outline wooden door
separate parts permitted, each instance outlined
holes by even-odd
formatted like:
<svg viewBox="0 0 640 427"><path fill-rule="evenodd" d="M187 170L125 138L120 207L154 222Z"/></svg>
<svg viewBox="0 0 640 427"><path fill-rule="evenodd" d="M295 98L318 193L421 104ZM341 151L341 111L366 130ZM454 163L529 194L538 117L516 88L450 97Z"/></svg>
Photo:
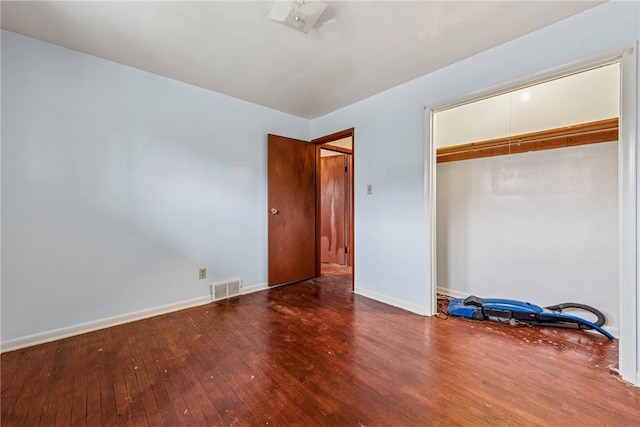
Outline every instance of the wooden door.
<svg viewBox="0 0 640 427"><path fill-rule="evenodd" d="M321 196L321 262L346 265L346 247L347 233L346 229L347 221L347 176L347 155L340 153L321 157L320 180Z"/></svg>
<svg viewBox="0 0 640 427"><path fill-rule="evenodd" d="M309 142L268 134L268 285L272 286L300 281L316 277L316 186L315 145Z"/></svg>

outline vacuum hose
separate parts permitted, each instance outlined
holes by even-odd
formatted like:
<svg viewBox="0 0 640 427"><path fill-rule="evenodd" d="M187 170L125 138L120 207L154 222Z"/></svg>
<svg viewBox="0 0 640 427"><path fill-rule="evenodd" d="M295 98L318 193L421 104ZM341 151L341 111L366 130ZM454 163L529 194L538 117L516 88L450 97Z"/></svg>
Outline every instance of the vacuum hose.
<svg viewBox="0 0 640 427"><path fill-rule="evenodd" d="M574 303L563 303L555 305L546 307L543 308L550 310L550 311L561 312L565 309L572 308L584 310L594 314L598 319L593 323L598 326L603 326L606 320L602 312L590 306L584 304Z"/></svg>

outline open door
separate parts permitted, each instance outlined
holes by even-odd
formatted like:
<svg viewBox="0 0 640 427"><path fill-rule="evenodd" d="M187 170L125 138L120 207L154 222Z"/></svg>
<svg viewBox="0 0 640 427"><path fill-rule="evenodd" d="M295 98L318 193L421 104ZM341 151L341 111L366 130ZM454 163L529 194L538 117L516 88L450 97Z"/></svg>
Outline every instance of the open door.
<svg viewBox="0 0 640 427"><path fill-rule="evenodd" d="M268 285L273 286L300 281L316 277L316 149L313 143L269 134L268 142Z"/></svg>

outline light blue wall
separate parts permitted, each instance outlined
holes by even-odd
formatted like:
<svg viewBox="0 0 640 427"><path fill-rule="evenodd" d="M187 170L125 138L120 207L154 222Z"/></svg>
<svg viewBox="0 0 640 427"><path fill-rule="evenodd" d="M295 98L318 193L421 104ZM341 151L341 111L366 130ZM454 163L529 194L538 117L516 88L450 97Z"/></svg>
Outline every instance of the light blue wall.
<svg viewBox="0 0 640 427"><path fill-rule="evenodd" d="M429 298L428 291L431 274L426 263L431 257L425 220L428 216L424 184L425 166L425 136L429 131L425 126L425 107L437 107L448 101L479 91L601 54L612 49L621 49L635 44L640 37L640 2L613 1L469 58L312 121L311 134L316 137L351 127L355 127L355 291L416 311L428 311ZM374 184L374 194L366 195L366 184Z"/></svg>
<svg viewBox="0 0 640 427"><path fill-rule="evenodd" d="M266 283L266 134L277 133L304 139L309 137L309 121L108 61L3 31L2 36L2 327L2 341L209 295L210 282L241 277L246 287ZM198 280L198 267L208 267L208 280Z"/></svg>
<svg viewBox="0 0 640 427"><path fill-rule="evenodd" d="M357 291L418 312L427 311L430 274L424 185L425 167L425 106L438 106L444 101L630 44L640 39L640 2L610 2L312 121L305 120L154 75L10 33L2 32L2 341L208 295L209 282L242 276L246 287L266 283L266 133L276 133L306 140L355 126L356 245L355 276ZM197 268L208 267L209 280L197 281ZM366 195L366 184L373 184L373 195Z"/></svg>

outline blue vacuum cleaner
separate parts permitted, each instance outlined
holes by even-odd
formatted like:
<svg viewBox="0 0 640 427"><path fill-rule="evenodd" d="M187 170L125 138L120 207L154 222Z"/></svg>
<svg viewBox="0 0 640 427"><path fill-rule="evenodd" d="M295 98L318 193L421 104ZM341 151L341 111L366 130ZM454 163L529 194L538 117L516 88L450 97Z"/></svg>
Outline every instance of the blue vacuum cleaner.
<svg viewBox="0 0 640 427"><path fill-rule="evenodd" d="M478 320L493 319L503 322L508 322L512 321L541 326L548 326L581 330L595 330L610 339L615 338L602 327L606 320L604 315L595 308L583 304L573 303L566 303L545 307L541 307L527 302L507 299L482 298L475 296L470 296L464 299L460 298L449 301L448 314L450 315ZM596 322L591 322L579 317L562 313L563 310L571 308L583 310L593 314L597 317Z"/></svg>

